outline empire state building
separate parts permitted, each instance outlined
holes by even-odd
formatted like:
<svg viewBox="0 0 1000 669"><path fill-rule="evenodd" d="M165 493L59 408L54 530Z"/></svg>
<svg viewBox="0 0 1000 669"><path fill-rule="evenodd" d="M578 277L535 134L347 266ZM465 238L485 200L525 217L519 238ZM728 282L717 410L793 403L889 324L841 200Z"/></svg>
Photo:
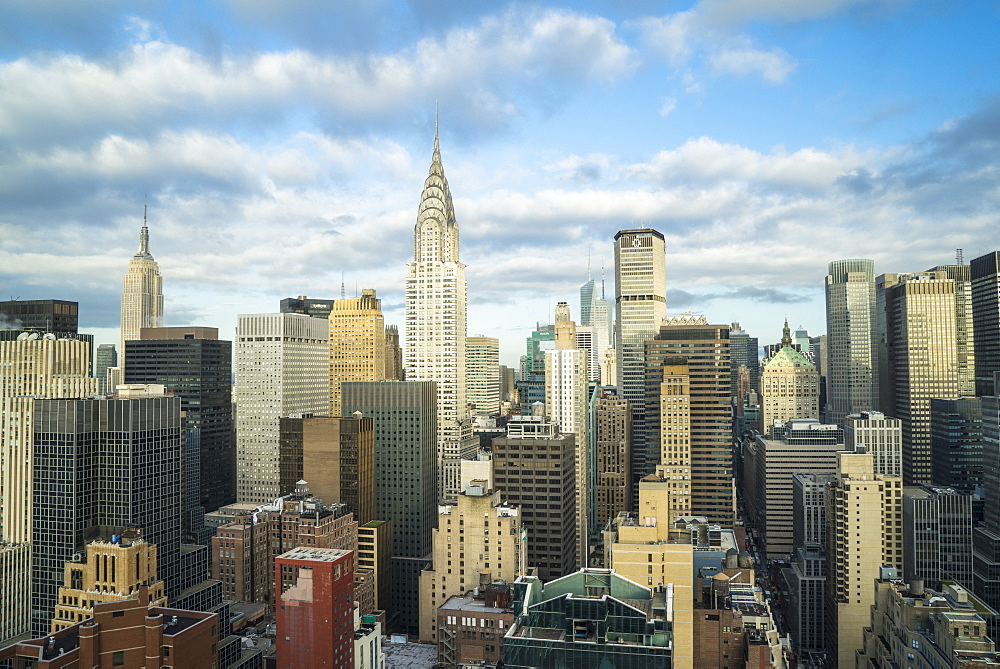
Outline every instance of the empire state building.
<svg viewBox="0 0 1000 669"><path fill-rule="evenodd" d="M438 135L436 131L431 165L422 191L414 234L414 261L407 264L405 304L406 316L406 342L405 371L407 380L436 381L437 392L439 496L448 499L456 495L460 486L460 459L474 455L476 448L466 404L466 366L467 290L464 265L459 261L459 232L449 186L442 166Z"/></svg>
<svg viewBox="0 0 1000 669"><path fill-rule="evenodd" d="M144 209L144 219L140 234L139 249L129 262L128 269L124 275L121 302L119 363L124 368L125 341L139 339L141 328L162 326L163 306L162 279L160 275L158 265L149 251L149 233Z"/></svg>

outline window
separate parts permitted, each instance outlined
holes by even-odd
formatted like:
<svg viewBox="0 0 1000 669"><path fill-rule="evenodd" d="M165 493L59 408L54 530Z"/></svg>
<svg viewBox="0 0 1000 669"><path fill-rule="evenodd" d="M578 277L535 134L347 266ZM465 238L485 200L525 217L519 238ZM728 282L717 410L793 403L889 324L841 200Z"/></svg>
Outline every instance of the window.
<svg viewBox="0 0 1000 669"><path fill-rule="evenodd" d="M112 666L125 666L124 651L113 651L112 656Z"/></svg>

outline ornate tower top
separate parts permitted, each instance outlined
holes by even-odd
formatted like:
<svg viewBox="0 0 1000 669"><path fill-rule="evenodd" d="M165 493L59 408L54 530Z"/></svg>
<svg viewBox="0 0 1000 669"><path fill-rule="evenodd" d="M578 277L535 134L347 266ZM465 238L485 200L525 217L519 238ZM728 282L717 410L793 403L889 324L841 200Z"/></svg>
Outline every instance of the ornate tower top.
<svg viewBox="0 0 1000 669"><path fill-rule="evenodd" d="M421 196L414 234L414 261L459 262L459 241L458 228L449 186L442 165L436 120L435 136L432 160Z"/></svg>
<svg viewBox="0 0 1000 669"><path fill-rule="evenodd" d="M790 346L792 342L790 334L790 329L789 324L786 317L784 323L783 334L781 342L783 347Z"/></svg>
<svg viewBox="0 0 1000 669"><path fill-rule="evenodd" d="M147 207L144 203L144 216L143 225L140 232L140 241L138 251L133 257L137 259L154 260L153 256L149 253L149 237L147 223Z"/></svg>

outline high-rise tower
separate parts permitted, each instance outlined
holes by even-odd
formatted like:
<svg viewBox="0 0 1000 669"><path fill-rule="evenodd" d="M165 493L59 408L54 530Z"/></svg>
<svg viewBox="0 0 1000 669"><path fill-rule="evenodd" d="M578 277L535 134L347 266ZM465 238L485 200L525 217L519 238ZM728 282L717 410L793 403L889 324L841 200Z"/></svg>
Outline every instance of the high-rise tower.
<svg viewBox="0 0 1000 669"><path fill-rule="evenodd" d="M824 409L827 422L843 425L847 415L874 410L877 404L878 382L876 371L875 326L875 285L873 260L850 259L830 262L825 283L827 322L828 368L825 372L828 385L827 405Z"/></svg>
<svg viewBox="0 0 1000 669"><path fill-rule="evenodd" d="M334 301L329 317L330 393L330 417L341 417L341 383L354 381L377 381L387 378L385 363L386 351L384 318L381 309L381 301L377 298L375 289L363 289L361 297L345 298Z"/></svg>
<svg viewBox="0 0 1000 669"><path fill-rule="evenodd" d="M974 335L976 395L981 396L1000 394L1000 388L996 387L997 379L996 375L1000 370L1000 251L993 251L971 261L971 304Z"/></svg>
<svg viewBox="0 0 1000 669"><path fill-rule="evenodd" d="M663 234L651 229L620 230L615 236L615 278L616 306L615 343L617 350L617 387L628 402L633 413L632 428L633 451L632 460L634 487L642 477L652 473L659 461L659 439L655 440L654 448L646 449L647 439L645 428L644 342L655 337L662 320L666 315L665 245Z"/></svg>
<svg viewBox="0 0 1000 669"><path fill-rule="evenodd" d="M139 340L141 329L145 327L158 327L162 325L163 313L163 304L162 281L157 263L149 252L149 237L146 214L144 209L144 219L140 234L140 241L138 250L129 263L128 269L124 275L121 302L120 329L120 345L118 349L122 356L121 366L125 365L124 354L126 340Z"/></svg>
<svg viewBox="0 0 1000 669"><path fill-rule="evenodd" d="M414 232L414 261L408 264L405 299L406 319L405 375L409 381L434 381L437 385L437 413L439 478L438 494L445 497L457 496L460 486L460 459L476 443L472 435L470 422L466 419L466 355L467 303L465 267L459 260L459 232L449 186L442 165L438 135L436 131L432 160L421 196Z"/></svg>

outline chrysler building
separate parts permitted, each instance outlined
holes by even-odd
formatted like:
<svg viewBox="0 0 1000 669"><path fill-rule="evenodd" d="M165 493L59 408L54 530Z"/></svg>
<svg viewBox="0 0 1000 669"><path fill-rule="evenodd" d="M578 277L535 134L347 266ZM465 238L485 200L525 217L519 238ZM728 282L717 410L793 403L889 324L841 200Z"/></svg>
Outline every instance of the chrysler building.
<svg viewBox="0 0 1000 669"><path fill-rule="evenodd" d="M414 233L414 261L407 264L406 296L406 341L405 372L407 381L433 381L437 382L438 484L438 496L448 499L456 496L460 486L460 459L474 455L476 444L466 406L466 359L467 299L465 267L459 260L459 233L449 186L442 166L438 135L436 129L432 161L421 196Z"/></svg>
<svg viewBox="0 0 1000 669"><path fill-rule="evenodd" d="M124 275L121 302L119 364L123 368L125 364L125 341L139 339L141 328L148 327L158 327L162 326L163 310L162 279L159 273L158 265L149 251L149 237L145 209L144 207L144 219L140 234L140 239L138 251L129 262L128 270Z"/></svg>

